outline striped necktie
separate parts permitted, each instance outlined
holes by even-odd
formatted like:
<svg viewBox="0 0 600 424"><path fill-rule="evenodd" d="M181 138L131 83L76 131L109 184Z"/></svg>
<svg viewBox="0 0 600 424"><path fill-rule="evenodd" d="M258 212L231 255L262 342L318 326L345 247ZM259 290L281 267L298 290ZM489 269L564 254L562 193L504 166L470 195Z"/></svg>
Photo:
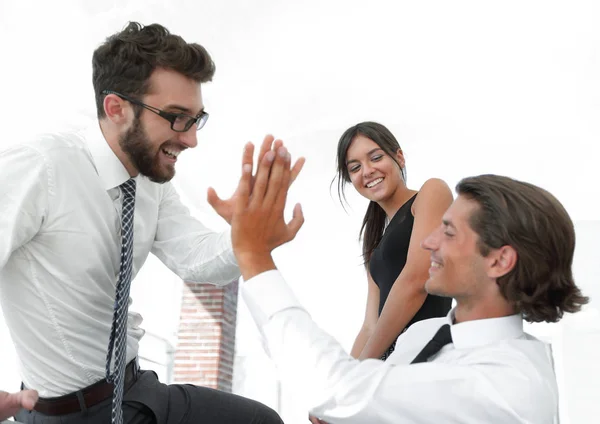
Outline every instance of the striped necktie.
<svg viewBox="0 0 600 424"><path fill-rule="evenodd" d="M130 179L119 186L123 195L121 235L122 244L121 249L121 261L118 281L116 289L113 318L106 361L106 379L114 384L112 403L112 424L123 424L122 402L124 391L124 381L126 362L127 330L127 324L128 302L130 290L133 258L133 235L136 183L135 179ZM114 353L114 371L111 376L110 367Z"/></svg>

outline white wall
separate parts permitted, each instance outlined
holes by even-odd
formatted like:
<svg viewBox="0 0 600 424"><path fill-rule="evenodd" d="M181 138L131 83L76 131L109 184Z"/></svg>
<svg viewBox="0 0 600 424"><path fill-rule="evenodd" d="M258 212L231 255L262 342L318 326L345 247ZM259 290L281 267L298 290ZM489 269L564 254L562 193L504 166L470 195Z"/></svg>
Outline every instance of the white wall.
<svg viewBox="0 0 600 424"><path fill-rule="evenodd" d="M452 187L463 176L492 172L527 180L550 190L563 202L577 224L578 238L576 275L587 293L598 292L597 250L600 189L597 183L597 162L600 157L598 115L600 111L599 8L595 0L482 2L478 1L326 1L284 2L272 0L240 1L135 0L114 2L0 0L0 36L2 96L0 107L1 143L9 144L25 134L74 123L81 115L93 116L90 61L92 48L130 19L164 24L173 31L207 46L218 66L214 82L205 87L205 103L212 118L202 131L198 148L181 156L176 182L200 215L216 228L224 228L204 201L207 186L213 184L221 194L231 192L237 179L241 148L247 140L259 141L267 131L285 139L293 153L309 158L289 201L302 201L307 223L295 241L277 252L278 264L317 322L349 349L362 317L366 289L356 239L365 202L350 192L351 212L346 216L328 185L334 173L335 146L340 135L348 126L365 119L380 120L396 134L406 154L410 186L417 188L430 176L443 177ZM594 296L590 308L556 326L533 326L530 331L554 341L562 395L563 424L591 423L597 408L598 365L593 355L598 346L598 296ZM274 371L264 357L244 307L240 306L235 389L279 408L287 422L306 422L300 399L292 400L287 387L276 387ZM160 315L176 316L175 302L159 303L173 288L167 283L160 294L140 299L145 290L136 288L135 304L145 310L147 328L168 337L173 327L159 325ZM0 386L14 370L3 361ZM135 282L137 288L151 284L153 272ZM2 353L8 347L2 334Z"/></svg>

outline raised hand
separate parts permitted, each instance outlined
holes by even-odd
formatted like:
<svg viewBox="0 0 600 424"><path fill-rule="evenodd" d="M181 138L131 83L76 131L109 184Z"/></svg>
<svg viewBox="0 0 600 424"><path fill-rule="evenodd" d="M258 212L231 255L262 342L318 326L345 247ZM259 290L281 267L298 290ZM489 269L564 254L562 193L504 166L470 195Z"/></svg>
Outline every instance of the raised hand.
<svg viewBox="0 0 600 424"><path fill-rule="evenodd" d="M254 147L250 142L246 147L244 154L241 178L236 193L235 206L232 218L232 242L234 251L243 276L246 280L261 272L274 268L271 253L273 249L293 239L303 224L304 218L299 203L295 206L292 220L286 224L284 217L284 211L292 173L290 168L291 158L285 147L279 147L276 151L270 150L265 153L259 163L254 183L252 188L253 151Z"/></svg>
<svg viewBox="0 0 600 424"><path fill-rule="evenodd" d="M237 189L229 199L225 200L221 199L217 194L214 188L210 187L207 194L207 201L213 208L223 219L230 224L237 195ZM280 140L275 140L272 135L267 135L264 139L259 152L257 163L261 163L264 156L268 151L276 151L278 148L283 146L283 142ZM289 184L291 185L297 177L301 170L305 162L304 158L299 158L291 169L290 180ZM252 192L254 184L255 177L252 177L250 184L250 192Z"/></svg>

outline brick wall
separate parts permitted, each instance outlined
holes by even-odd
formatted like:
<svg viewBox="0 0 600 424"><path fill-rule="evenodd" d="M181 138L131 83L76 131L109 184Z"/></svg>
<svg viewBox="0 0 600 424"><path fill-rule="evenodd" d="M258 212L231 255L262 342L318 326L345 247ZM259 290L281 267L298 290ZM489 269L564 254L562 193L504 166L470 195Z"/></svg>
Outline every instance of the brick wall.
<svg viewBox="0 0 600 424"><path fill-rule="evenodd" d="M174 383L189 383L231 392L232 385L238 286L237 280L223 288L208 284L189 283L184 285L174 369Z"/></svg>

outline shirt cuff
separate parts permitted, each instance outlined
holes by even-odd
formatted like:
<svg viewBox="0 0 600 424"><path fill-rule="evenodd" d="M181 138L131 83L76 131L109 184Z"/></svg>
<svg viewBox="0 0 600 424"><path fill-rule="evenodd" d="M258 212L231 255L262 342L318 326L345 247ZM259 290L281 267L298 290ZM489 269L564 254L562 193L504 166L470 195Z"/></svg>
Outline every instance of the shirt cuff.
<svg viewBox="0 0 600 424"><path fill-rule="evenodd" d="M240 278L240 283L242 295L257 325L261 327L267 323L273 315L281 311L292 308L304 309L289 286L285 281L279 270L269 270L258 275L246 281Z"/></svg>

